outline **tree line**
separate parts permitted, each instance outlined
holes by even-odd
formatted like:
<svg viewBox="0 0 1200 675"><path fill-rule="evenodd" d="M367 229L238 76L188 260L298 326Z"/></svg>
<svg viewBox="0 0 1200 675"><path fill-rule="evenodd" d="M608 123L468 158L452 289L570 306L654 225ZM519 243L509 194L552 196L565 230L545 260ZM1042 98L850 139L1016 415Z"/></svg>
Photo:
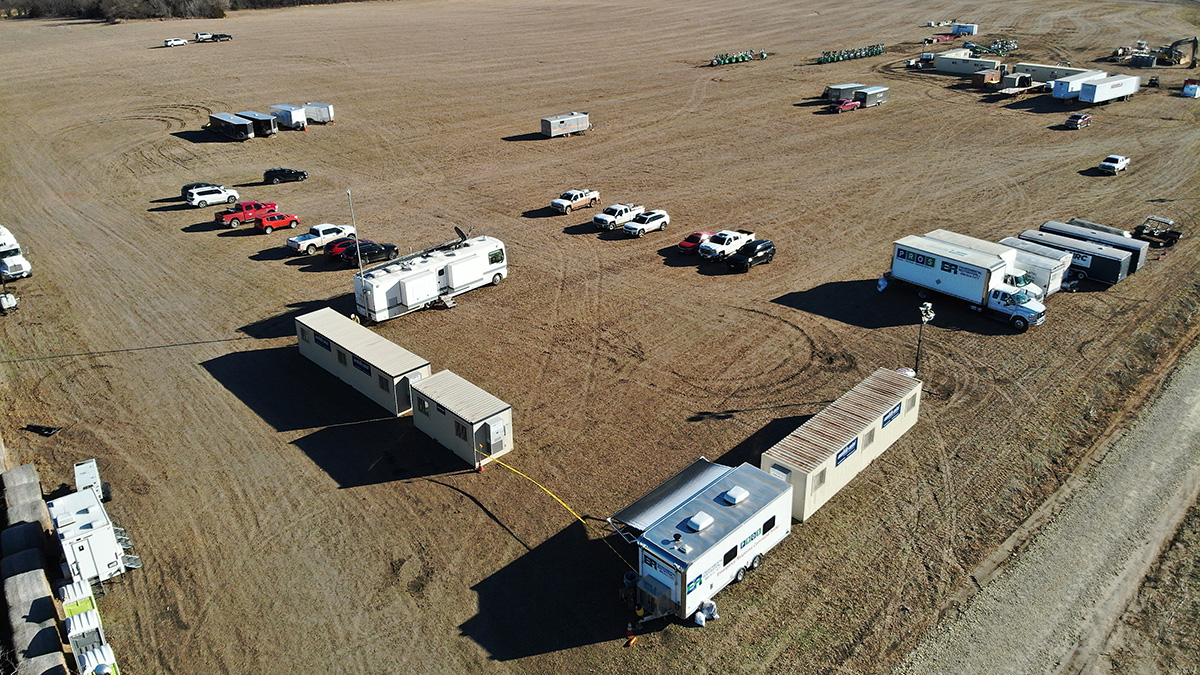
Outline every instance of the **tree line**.
<svg viewBox="0 0 1200 675"><path fill-rule="evenodd" d="M268 8L298 6L302 4L332 4L344 0L241 0L0 0L0 15L21 18L75 18L114 21L125 19L183 18L222 18L231 10Z"/></svg>

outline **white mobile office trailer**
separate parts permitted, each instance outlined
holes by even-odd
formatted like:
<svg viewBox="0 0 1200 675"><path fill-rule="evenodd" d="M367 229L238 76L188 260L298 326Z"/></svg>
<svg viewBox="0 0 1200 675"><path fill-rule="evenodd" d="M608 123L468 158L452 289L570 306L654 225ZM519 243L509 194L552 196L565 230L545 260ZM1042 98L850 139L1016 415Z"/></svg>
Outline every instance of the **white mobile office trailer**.
<svg viewBox="0 0 1200 675"><path fill-rule="evenodd" d="M845 83L847 84L830 85L826 87L822 95L824 99L835 102L846 99L852 99L854 92L867 87L865 84L853 83Z"/></svg>
<svg viewBox="0 0 1200 675"><path fill-rule="evenodd" d="M1054 65L1030 63L1018 63L1011 68L1010 72L1028 74L1034 82L1045 83L1068 76L1089 72L1091 69Z"/></svg>
<svg viewBox="0 0 1200 675"><path fill-rule="evenodd" d="M1082 85L1087 82L1108 78L1106 71L1092 70L1070 75L1053 80L1050 84L1052 97L1064 100L1078 98Z"/></svg>
<svg viewBox="0 0 1200 675"><path fill-rule="evenodd" d="M541 132L543 136L552 137L584 132L592 128L589 118L589 112L572 112L565 114L541 119Z"/></svg>
<svg viewBox="0 0 1200 675"><path fill-rule="evenodd" d="M122 547L113 528L113 524L101 502L99 491L86 488L47 503L47 507L54 524L56 535L61 545L64 561L62 567L63 575L71 580L89 582L104 581L124 573L126 569Z"/></svg>
<svg viewBox="0 0 1200 675"><path fill-rule="evenodd" d="M304 105L307 121L325 124L334 122L334 108L332 104L313 102L306 102Z"/></svg>
<svg viewBox="0 0 1200 675"><path fill-rule="evenodd" d="M879 369L762 454L760 464L762 469L793 487L791 516L803 523L915 424L918 418L922 388L922 381L887 369Z"/></svg>
<svg viewBox="0 0 1200 675"><path fill-rule="evenodd" d="M1132 256L1130 252L1091 242L1043 231L1026 230L1019 235L1020 239L1059 249L1068 252L1072 255L1071 267L1068 274L1077 279L1089 279L1111 285L1123 280L1129 273L1130 260Z"/></svg>
<svg viewBox="0 0 1200 675"><path fill-rule="evenodd" d="M230 113L214 113L209 115L208 130L236 140L242 141L254 138L253 122Z"/></svg>
<svg viewBox="0 0 1200 675"><path fill-rule="evenodd" d="M287 104L276 104L269 106L269 113L275 117L279 126L291 129L304 129L307 125L307 119L306 110L303 106L299 106Z"/></svg>
<svg viewBox="0 0 1200 675"><path fill-rule="evenodd" d="M1150 251L1150 245L1148 241L1134 239L1127 233L1118 234L1108 230L1055 221L1047 221L1038 229L1042 231L1091 242L1130 252L1131 256L1129 265L1128 274L1133 274L1144 266Z"/></svg>
<svg viewBox="0 0 1200 675"><path fill-rule="evenodd" d="M997 59L975 58L970 57L970 50L962 49L956 49L936 54L934 58L934 68L939 72L944 72L970 76L981 70L995 70L1001 68L1002 62Z"/></svg>
<svg viewBox="0 0 1200 675"><path fill-rule="evenodd" d="M452 297L487 284L497 285L508 276L506 250L503 241L487 236L450 242L368 268L353 277L357 314L365 320L379 322L418 310L437 302L453 307Z"/></svg>
<svg viewBox="0 0 1200 675"><path fill-rule="evenodd" d="M255 137L267 137L275 134L278 130L275 117L270 115L254 111L243 111L236 114L237 116L251 121L253 128Z"/></svg>
<svg viewBox="0 0 1200 675"><path fill-rule="evenodd" d="M1082 102L1091 103L1101 103L1118 99L1127 100L1140 89L1140 78L1129 75L1116 75L1105 78L1082 83L1078 99Z"/></svg>
<svg viewBox="0 0 1200 675"><path fill-rule="evenodd" d="M1043 288L1046 297L1061 290L1062 282L1068 273L1072 258L1070 253L1013 237L1006 237L999 242L1016 250L1017 263L1030 274L1038 285Z"/></svg>
<svg viewBox="0 0 1200 675"><path fill-rule="evenodd" d="M639 551L638 602L645 611L641 621L672 615L685 620L732 581L741 581L748 571L760 567L764 555L791 532L792 486L747 463L735 468L719 465L702 458L607 520L625 540L636 543Z"/></svg>
<svg viewBox="0 0 1200 675"><path fill-rule="evenodd" d="M1010 247L942 229L927 232L926 237L961 246L982 253L995 256L1005 261L1006 265L1005 283L1024 290L1036 299L1040 300L1045 296L1044 286L1036 283L1031 274L1017 262L1017 252Z"/></svg>
<svg viewBox="0 0 1200 675"><path fill-rule="evenodd" d="M413 384L413 420L416 427L477 469L513 450L512 407L447 369Z"/></svg>
<svg viewBox="0 0 1200 675"><path fill-rule="evenodd" d="M0 275L7 281L31 276L32 272L31 264L24 256L22 249L12 232L5 227L0 226Z"/></svg>
<svg viewBox="0 0 1200 675"><path fill-rule="evenodd" d="M296 317L295 321L300 353L351 386L395 415L401 415L412 409L410 393L411 384L431 375L430 362L393 343L328 307Z"/></svg>

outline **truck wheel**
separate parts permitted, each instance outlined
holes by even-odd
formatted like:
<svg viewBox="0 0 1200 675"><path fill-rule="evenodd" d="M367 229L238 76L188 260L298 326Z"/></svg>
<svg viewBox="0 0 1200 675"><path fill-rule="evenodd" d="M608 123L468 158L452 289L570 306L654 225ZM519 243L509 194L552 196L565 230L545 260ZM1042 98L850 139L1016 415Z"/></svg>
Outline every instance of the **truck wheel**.
<svg viewBox="0 0 1200 675"><path fill-rule="evenodd" d="M313 245L309 245L305 250L305 251L307 255L311 255L315 254L317 248Z"/></svg>
<svg viewBox="0 0 1200 675"><path fill-rule="evenodd" d="M567 214L571 213L573 207L571 205L567 205L564 212Z"/></svg>
<svg viewBox="0 0 1200 675"><path fill-rule="evenodd" d="M237 228L242 222L238 219L235 218L228 221L228 226L231 228Z"/></svg>
<svg viewBox="0 0 1200 675"><path fill-rule="evenodd" d="M226 203L232 204L236 202L236 197L231 195L227 198Z"/></svg>
<svg viewBox="0 0 1200 675"><path fill-rule="evenodd" d="M291 229L295 229L297 225L297 221L294 220L287 226Z"/></svg>
<svg viewBox="0 0 1200 675"><path fill-rule="evenodd" d="M207 202L203 201L199 201L198 200L197 205L199 208L203 208L207 206L208 204Z"/></svg>
<svg viewBox="0 0 1200 675"><path fill-rule="evenodd" d="M265 226L267 227L264 227L264 233L270 235L273 231L273 227L269 226Z"/></svg>
<svg viewBox="0 0 1200 675"><path fill-rule="evenodd" d="M756 555L752 560L750 567L752 570L756 570L761 566L762 562L762 555Z"/></svg>
<svg viewBox="0 0 1200 675"><path fill-rule="evenodd" d="M1025 332L1029 326L1028 321L1021 317L1017 317L1012 320L1012 326L1019 332Z"/></svg>
<svg viewBox="0 0 1200 675"><path fill-rule="evenodd" d="M734 581L739 583L743 581L746 575L746 568L739 568L735 574Z"/></svg>
<svg viewBox="0 0 1200 675"><path fill-rule="evenodd" d="M502 279L502 275L498 273L492 277L491 285L495 286L499 285Z"/></svg>
<svg viewBox="0 0 1200 675"><path fill-rule="evenodd" d="M271 179L271 184L273 185L277 185L280 183L280 179L277 177L275 177Z"/></svg>
<svg viewBox="0 0 1200 675"><path fill-rule="evenodd" d="M589 202L589 207L593 207L596 205L597 201L594 197Z"/></svg>
<svg viewBox="0 0 1200 675"><path fill-rule="evenodd" d="M644 229L641 229L637 230L637 237L640 238L644 237L645 233L646 233Z"/></svg>

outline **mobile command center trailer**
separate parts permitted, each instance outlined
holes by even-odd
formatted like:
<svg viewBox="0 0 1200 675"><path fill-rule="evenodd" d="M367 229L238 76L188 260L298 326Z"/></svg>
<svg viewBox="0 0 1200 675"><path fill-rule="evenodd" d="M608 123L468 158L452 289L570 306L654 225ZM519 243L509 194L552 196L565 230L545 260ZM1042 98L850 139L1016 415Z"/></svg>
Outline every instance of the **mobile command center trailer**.
<svg viewBox="0 0 1200 675"><path fill-rule="evenodd" d="M1085 82L1081 87L1078 99L1082 102L1091 103L1101 103L1118 99L1127 100L1140 89L1140 78L1128 75L1117 75L1106 78Z"/></svg>
<svg viewBox="0 0 1200 675"><path fill-rule="evenodd" d="M1069 274L1077 279L1089 279L1110 285L1116 284L1127 276L1132 254L1126 251L1086 241L1042 231L1026 230L1019 235L1020 239L1040 244L1065 251L1073 255Z"/></svg>
<svg viewBox="0 0 1200 675"><path fill-rule="evenodd" d="M1149 242L1132 238L1127 234L1123 235L1103 230L1072 224L1055 221L1047 221L1038 229L1042 231L1086 241L1130 252L1131 256L1129 265L1128 274L1133 274L1144 266L1150 251Z"/></svg>
<svg viewBox="0 0 1200 675"><path fill-rule="evenodd" d="M243 141L254 137L253 123L249 120L237 116L230 113L214 113L209 115L208 130L236 140Z"/></svg>
<svg viewBox="0 0 1200 675"><path fill-rule="evenodd" d="M1018 63L1012 67L1010 72L1028 74L1035 83L1046 83L1060 78L1089 72L1090 69L1055 65L1028 63Z"/></svg>
<svg viewBox="0 0 1200 675"><path fill-rule="evenodd" d="M791 517L802 522L806 520L913 426L918 418L922 387L921 381L894 371L880 368L783 439L763 453L760 462L761 469L791 485L793 489Z"/></svg>
<svg viewBox="0 0 1200 675"><path fill-rule="evenodd" d="M307 125L307 115L304 107L287 104L275 104L268 107L270 114L276 118L278 126L280 126L291 129L304 129Z"/></svg>
<svg viewBox="0 0 1200 675"><path fill-rule="evenodd" d="M1001 259L930 238L911 235L895 242L890 269L880 281L879 290L883 290L891 280L898 280L926 290L966 301L971 309L985 313L993 318L1009 323L1017 330L1023 332L1031 326L1041 325L1045 319L1045 307L1023 291L1003 282L1008 265Z"/></svg>
<svg viewBox="0 0 1200 675"><path fill-rule="evenodd" d="M306 102L304 105L306 118L308 122L313 122L325 124L334 122L334 108L332 104L313 102Z"/></svg>
<svg viewBox="0 0 1200 675"><path fill-rule="evenodd" d="M942 229L927 232L926 237L967 248L982 253L995 256L1005 261L1006 265L1005 283L1022 289L1038 300L1042 300L1045 294L1044 287L1037 283L1031 274L1017 262L1017 252L1010 247Z"/></svg>
<svg viewBox="0 0 1200 675"><path fill-rule="evenodd" d="M701 458L632 504L606 520L624 538L637 546L639 555L637 598L645 612L640 623L665 616L687 619L729 583L743 580L748 571L760 567L764 555L790 533L793 486L747 463L735 468L715 464Z"/></svg>
<svg viewBox="0 0 1200 675"><path fill-rule="evenodd" d="M1092 70L1059 78L1050 82L1052 98L1065 100L1077 98L1084 83L1107 78L1109 73L1097 70Z"/></svg>
<svg viewBox="0 0 1200 675"><path fill-rule="evenodd" d="M1042 289L1047 297L1061 290L1063 280L1067 277L1072 258L1071 253L1012 237L1001 239L1000 243L1016 250L1017 261L1033 278Z"/></svg>
<svg viewBox="0 0 1200 675"><path fill-rule="evenodd" d="M889 87L880 86L874 86L855 91L853 95L853 100L859 101L864 108L882 104L888 100Z"/></svg>
<svg viewBox="0 0 1200 675"><path fill-rule="evenodd" d="M494 459L513 451L512 407L448 369L412 384L414 426L479 470Z"/></svg>
<svg viewBox="0 0 1200 675"><path fill-rule="evenodd" d="M565 114L541 119L541 132L543 136L553 137L585 132L592 128L589 119L589 112L572 112Z"/></svg>
<svg viewBox="0 0 1200 675"><path fill-rule="evenodd" d="M398 417L412 409L410 389L411 384L432 375L430 362L397 345L332 309L327 307L296 317L295 322L300 353Z"/></svg>
<svg viewBox="0 0 1200 675"><path fill-rule="evenodd" d="M251 111L236 112L237 116L251 121L253 128L255 137L267 137L276 134L278 130L276 120L272 115Z"/></svg>
<svg viewBox="0 0 1200 675"><path fill-rule="evenodd" d="M357 314L365 320L378 322L416 311L438 302L453 307L452 297L487 284L497 285L508 276L506 250L503 242L487 235L468 240L464 239L447 243L368 268L354 275L354 288Z"/></svg>
<svg viewBox="0 0 1200 675"><path fill-rule="evenodd" d="M970 57L970 50L962 49L956 49L936 54L934 58L934 67L936 71L971 76L980 70L999 70L1003 62L997 59L975 58Z"/></svg>
<svg viewBox="0 0 1200 675"><path fill-rule="evenodd" d="M855 91L867 88L867 85L856 83L847 83L827 86L821 96L826 100L834 102L847 99L852 99Z"/></svg>
<svg viewBox="0 0 1200 675"><path fill-rule="evenodd" d="M126 569L123 549L114 529L113 524L101 502L100 490L86 488L46 503L63 553L62 571L65 577L74 581L97 582L104 581L124 573Z"/></svg>

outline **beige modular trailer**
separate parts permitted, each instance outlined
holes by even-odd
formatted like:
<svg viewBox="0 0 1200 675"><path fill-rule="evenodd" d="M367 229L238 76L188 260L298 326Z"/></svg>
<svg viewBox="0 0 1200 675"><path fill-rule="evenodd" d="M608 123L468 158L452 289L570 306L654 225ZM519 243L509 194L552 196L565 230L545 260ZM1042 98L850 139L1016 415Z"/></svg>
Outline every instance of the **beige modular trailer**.
<svg viewBox="0 0 1200 675"><path fill-rule="evenodd" d="M922 384L919 380L882 367L761 455L760 468L790 483L793 487L792 517L800 521L806 520L911 427L917 421Z"/></svg>
<svg viewBox="0 0 1200 675"><path fill-rule="evenodd" d="M299 350L302 355L319 365L392 413L399 416L411 410L410 388L413 383L432 374L430 362L404 349L329 307L299 316L295 319Z"/></svg>
<svg viewBox="0 0 1200 675"><path fill-rule="evenodd" d="M1043 64L1025 63L1018 63L1012 67L1011 72L1031 75L1032 81L1044 83L1070 76L1089 72L1092 69Z"/></svg>
<svg viewBox="0 0 1200 675"><path fill-rule="evenodd" d="M956 49L936 54L934 58L934 66L936 71L972 76L977 72L983 70L998 70L1002 63L999 59L971 58L969 50L961 49Z"/></svg>
<svg viewBox="0 0 1200 675"><path fill-rule="evenodd" d="M444 370L412 385L413 395L413 418L415 426L477 469L512 450L512 410L510 405L448 370Z"/></svg>

